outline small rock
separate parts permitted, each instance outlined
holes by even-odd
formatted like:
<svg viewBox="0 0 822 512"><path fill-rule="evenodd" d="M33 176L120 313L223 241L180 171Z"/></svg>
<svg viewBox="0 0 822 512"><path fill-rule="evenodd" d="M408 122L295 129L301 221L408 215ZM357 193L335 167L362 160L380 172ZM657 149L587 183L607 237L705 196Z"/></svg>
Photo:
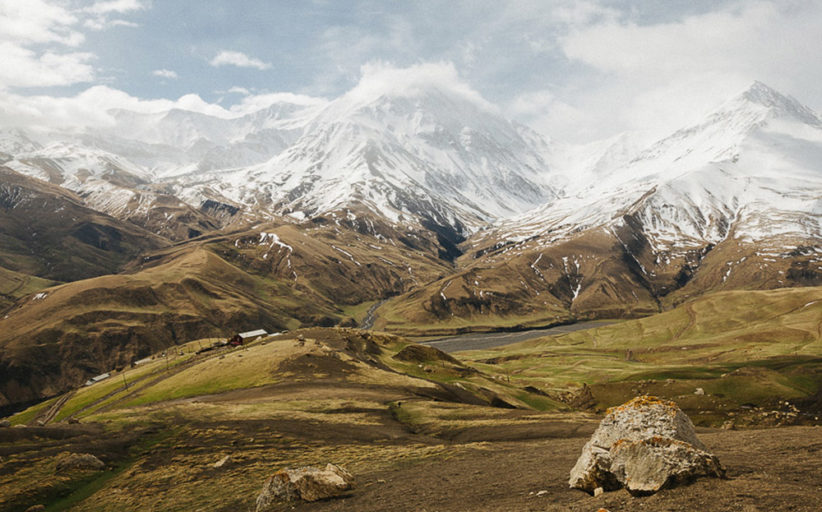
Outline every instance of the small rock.
<svg viewBox="0 0 822 512"><path fill-rule="evenodd" d="M77 418L71 417L67 420L68 425L69 424L79 424L80 422Z"/></svg>
<svg viewBox="0 0 822 512"><path fill-rule="evenodd" d="M706 395L705 394L704 389L699 387L695 389L694 394L700 396Z"/></svg>
<svg viewBox="0 0 822 512"><path fill-rule="evenodd" d="M34 505L26 509L25 512L42 512L46 510L45 506L41 504L37 504L39 505Z"/></svg>
<svg viewBox="0 0 822 512"><path fill-rule="evenodd" d="M729 419L724 422L721 427L724 430L735 430L735 422L733 419Z"/></svg>
<svg viewBox="0 0 822 512"><path fill-rule="evenodd" d="M597 487L594 491L593 493L594 497L597 497L603 494L604 493L604 489L601 487Z"/></svg>
<svg viewBox="0 0 822 512"><path fill-rule="evenodd" d="M7 420L3 419L5 420L0 420L0 427L5 428L11 427L11 422L8 420Z"/></svg>
<svg viewBox="0 0 822 512"><path fill-rule="evenodd" d="M256 500L256 512L265 512L273 510L278 501L288 501L301 500L311 502L323 499L339 497L352 488L354 481L353 476L344 469L333 464L328 464L323 471L311 466L302 467L297 469L285 469L278 471L268 478Z"/></svg>
<svg viewBox="0 0 822 512"><path fill-rule="evenodd" d="M536 491L536 496L539 497L540 497L544 496L548 494L548 491L546 490L541 490L537 492Z"/></svg>
<svg viewBox="0 0 822 512"><path fill-rule="evenodd" d="M213 464L214 469L215 468L221 468L227 464L230 460L231 459L230 455L226 455L218 461Z"/></svg>
<svg viewBox="0 0 822 512"><path fill-rule="evenodd" d="M105 468L105 464L100 459L93 455L86 453L85 454L71 453L64 452L58 456L58 460L56 468L57 472L61 472L75 470L101 470Z"/></svg>

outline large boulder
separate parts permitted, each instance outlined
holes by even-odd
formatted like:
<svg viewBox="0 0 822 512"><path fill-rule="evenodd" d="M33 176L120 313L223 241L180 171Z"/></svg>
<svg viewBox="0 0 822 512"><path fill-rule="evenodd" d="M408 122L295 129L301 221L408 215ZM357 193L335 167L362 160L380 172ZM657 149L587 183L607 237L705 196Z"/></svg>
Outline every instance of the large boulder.
<svg viewBox="0 0 822 512"><path fill-rule="evenodd" d="M615 490L624 486L633 495L650 494L664 488L702 476L724 477L724 470L715 456L709 453L704 445L696 436L692 422L674 403L643 395L609 410L592 437L584 447L581 455L570 474L569 485L593 494L596 489Z"/></svg>
<svg viewBox="0 0 822 512"><path fill-rule="evenodd" d="M354 484L353 476L343 468L332 464L328 464L323 470L310 466L293 469L287 469L279 470L267 479L256 501L256 512L265 512L272 509L275 504L281 501L288 501L301 500L310 502L343 496Z"/></svg>

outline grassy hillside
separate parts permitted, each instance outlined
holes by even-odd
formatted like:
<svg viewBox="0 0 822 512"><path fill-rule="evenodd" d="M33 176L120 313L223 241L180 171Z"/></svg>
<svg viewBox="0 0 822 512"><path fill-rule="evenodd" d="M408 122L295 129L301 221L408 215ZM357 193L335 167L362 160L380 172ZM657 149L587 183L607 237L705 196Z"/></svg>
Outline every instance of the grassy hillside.
<svg viewBox="0 0 822 512"><path fill-rule="evenodd" d="M312 306L310 298L300 300L300 295L276 279L250 275L206 250L194 248L176 253L164 263L133 274L105 276L66 284L44 290L20 301L0 321L0 402L17 402L54 394L82 382L89 377L129 363L167 346L206 336L228 336L233 332L261 328L277 331L328 313L322 306Z"/></svg>
<svg viewBox="0 0 822 512"><path fill-rule="evenodd" d="M807 240L777 237L746 244L731 236L716 245L705 244L676 252L657 252L633 219L626 215L626 224L614 232L598 229L581 232L566 240L527 239L519 242L499 243L492 232L480 232L462 246L467 253L459 259L456 271L387 302L378 312L377 328L408 335L445 334L468 330L488 330L496 327L533 326L593 318L637 318L669 309L692 298L718 291L746 289L768 289L822 285L821 246Z"/></svg>
<svg viewBox="0 0 822 512"><path fill-rule="evenodd" d="M37 292L45 288L58 284L57 282L25 274L0 267L0 311L3 311L20 298Z"/></svg>
<svg viewBox="0 0 822 512"><path fill-rule="evenodd" d="M267 224L250 229L218 234L156 251L128 266L128 272L69 283L24 296L0 320L0 406L54 395L82 382L92 376L129 363L159 349L199 337L228 336L235 332L263 328L271 332L306 326L356 325L379 299L405 291L421 280L429 280L448 266L437 258L437 247L421 233L393 233L377 223L353 217L339 223L318 218L303 226ZM399 238L413 236L417 247L413 250Z"/></svg>
<svg viewBox="0 0 822 512"><path fill-rule="evenodd" d="M513 434L530 439L566 425L544 422L568 406L467 367L435 349L414 345L398 337L349 329L306 329L261 340L241 348L225 348L199 354L193 352L208 340L190 342L167 358L160 356L105 380L11 417L12 423L33 425L46 419L47 426L0 431L0 448L15 446L4 434L51 436L62 431L64 447L95 452L109 464L110 470L100 473L78 471L46 479L39 476L54 472L55 456L51 443L27 442L5 452L12 455L1 462L14 472L0 471L0 508L14 510L40 501L51 505L50 510L130 510L160 508L175 510L244 508L273 465L310 463L325 459L338 461L352 468L385 467L443 456L451 450L448 439L493 439ZM225 471L216 471L212 464L230 452L233 459ZM173 480L175 493L162 491ZM230 485L232 493L214 492ZM81 421L78 425L65 425L68 419Z"/></svg>
<svg viewBox="0 0 822 512"><path fill-rule="evenodd" d="M692 413L711 409L696 421L714 422L723 416L716 411L733 411L738 415L757 407L776 406L780 400L788 399L813 406L822 383L822 287L756 291L736 291L711 294L688 302L670 311L645 318L555 337L537 339L489 351L461 353L460 357L486 372L501 372L521 386L533 386L546 391L560 393L572 386L587 384L592 392L588 405L601 410L643 392L672 398ZM694 394L701 387L705 395Z"/></svg>
<svg viewBox="0 0 822 512"><path fill-rule="evenodd" d="M504 499L489 491L499 484L498 475L489 483L482 475L499 471L483 463L501 450L519 479L542 467L538 482L531 482L506 509L523 509L537 490L549 485L553 494L567 489L567 474L597 419L590 413L644 392L675 399L698 425L719 425L731 419L739 427L819 422L819 387L822 382L822 289L811 288L713 294L656 316L480 352L464 352L457 358L395 336L353 329L303 329L257 341L245 347L195 353L213 340L192 341L96 384L33 407L11 418L13 424L46 425L0 430L0 448L6 453L0 473L0 508L20 511L37 502L49 505L48 510L242 510L251 507L262 481L276 469L294 465L340 463L358 476L353 501L372 499L362 510L384 510L387 496L408 494L409 490L391 490L402 481L421 482L419 473L435 474L439 486L468 485L458 477L466 471L476 491L486 496L470 506L482 510L487 499ZM105 471L54 473L59 449L94 453L108 465ZM728 456L745 448L755 430L730 438L720 456L733 475L740 475L739 461ZM572 510L589 510L592 498L580 493L560 496ZM756 439L783 458L786 444L770 446L771 434ZM805 450L798 437L815 432L812 428L788 442L793 450ZM544 475L546 457L561 466ZM640 502L611 504L618 509L635 509ZM517 467L524 460L533 468L520 475ZM701 482L680 491L698 492ZM228 455L224 467L214 465Z"/></svg>

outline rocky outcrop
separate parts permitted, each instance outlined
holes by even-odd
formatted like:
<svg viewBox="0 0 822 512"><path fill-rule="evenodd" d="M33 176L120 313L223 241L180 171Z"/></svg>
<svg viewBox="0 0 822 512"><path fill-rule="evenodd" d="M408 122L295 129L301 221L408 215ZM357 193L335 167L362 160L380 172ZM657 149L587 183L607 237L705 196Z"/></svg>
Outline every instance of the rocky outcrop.
<svg viewBox="0 0 822 512"><path fill-rule="evenodd" d="M332 464L328 464L323 470L310 466L293 469L285 469L278 471L268 478L256 500L256 512L266 512L273 509L276 504L282 501L290 501L301 500L310 502L342 496L351 489L354 483L354 477L342 467Z"/></svg>
<svg viewBox="0 0 822 512"><path fill-rule="evenodd" d="M624 487L632 494L638 495L654 493L661 489L702 476L724 477L724 470L716 457L708 452L706 447L696 436L692 422L674 403L646 396L636 398L621 406L610 409L584 448L570 475L569 485L593 494L597 489L614 490Z"/></svg>
<svg viewBox="0 0 822 512"><path fill-rule="evenodd" d="M56 467L56 471L59 473L75 470L101 470L105 468L105 464L97 457L91 454L65 453L59 455Z"/></svg>

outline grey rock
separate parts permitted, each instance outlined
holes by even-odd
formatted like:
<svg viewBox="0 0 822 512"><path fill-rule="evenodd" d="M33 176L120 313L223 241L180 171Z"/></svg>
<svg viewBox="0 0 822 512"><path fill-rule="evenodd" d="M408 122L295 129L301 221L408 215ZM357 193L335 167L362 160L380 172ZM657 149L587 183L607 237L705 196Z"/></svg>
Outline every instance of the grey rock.
<svg viewBox="0 0 822 512"><path fill-rule="evenodd" d="M70 453L64 452L58 456L58 461L56 467L57 472L60 473L73 470L101 470L105 468L105 464L100 459L93 455L85 453L86 454Z"/></svg>
<svg viewBox="0 0 822 512"><path fill-rule="evenodd" d="M3 419L5 420L0 420L0 428L6 428L11 427L11 422L8 420L7 420Z"/></svg>
<svg viewBox="0 0 822 512"><path fill-rule="evenodd" d="M725 476L719 462L696 436L692 422L673 402L664 401L654 397L642 396L609 410L592 437L584 447L582 453L570 474L569 485L593 494L599 486L608 491L626 487L631 493L642 494L652 493L664 487L704 475Z"/></svg>
<svg viewBox="0 0 822 512"><path fill-rule="evenodd" d="M310 502L342 496L353 487L354 479L352 475L341 467L329 463L323 470L310 466L293 469L285 469L278 471L267 479L256 501L256 512L266 512L275 508L276 504L282 501L290 501L301 500Z"/></svg>
<svg viewBox="0 0 822 512"><path fill-rule="evenodd" d="M700 476L708 476L723 477L724 472L717 458L708 452L697 449L685 442L666 438L655 437L648 439L618 443L611 451L611 470L632 495L652 494L664 488L690 481Z"/></svg>

